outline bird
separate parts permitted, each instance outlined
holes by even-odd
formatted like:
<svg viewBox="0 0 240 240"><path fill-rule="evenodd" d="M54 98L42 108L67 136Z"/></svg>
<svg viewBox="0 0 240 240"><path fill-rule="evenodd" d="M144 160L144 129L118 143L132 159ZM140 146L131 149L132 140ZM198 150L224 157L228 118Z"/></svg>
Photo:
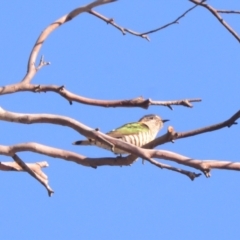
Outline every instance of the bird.
<svg viewBox="0 0 240 240"><path fill-rule="evenodd" d="M169 121L168 119L164 120L159 116L154 114L150 114L144 116L137 122L128 123L107 133L106 134L106 135L119 139L123 141L134 145L138 147L140 147L155 139L155 138L160 130L163 126L163 123ZM87 140L82 140L76 141L71 144L76 145L96 145L102 148L112 151L116 154L128 154L125 151L117 148L113 148L108 144L97 141L93 139L85 139Z"/></svg>

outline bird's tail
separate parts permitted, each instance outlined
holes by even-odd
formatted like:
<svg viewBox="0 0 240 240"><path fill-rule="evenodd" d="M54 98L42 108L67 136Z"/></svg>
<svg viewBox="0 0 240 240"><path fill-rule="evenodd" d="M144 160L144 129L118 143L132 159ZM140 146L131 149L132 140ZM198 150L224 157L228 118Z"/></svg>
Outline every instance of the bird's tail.
<svg viewBox="0 0 240 240"><path fill-rule="evenodd" d="M91 145L94 143L90 143L92 142L88 140L79 140L74 142L71 144L76 145Z"/></svg>

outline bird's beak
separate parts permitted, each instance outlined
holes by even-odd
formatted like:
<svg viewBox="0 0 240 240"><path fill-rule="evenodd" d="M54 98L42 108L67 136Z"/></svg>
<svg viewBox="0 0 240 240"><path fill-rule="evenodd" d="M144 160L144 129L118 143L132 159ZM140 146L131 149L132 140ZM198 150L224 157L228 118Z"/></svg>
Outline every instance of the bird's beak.
<svg viewBox="0 0 240 240"><path fill-rule="evenodd" d="M171 120L165 119L167 120L162 120L163 123Z"/></svg>

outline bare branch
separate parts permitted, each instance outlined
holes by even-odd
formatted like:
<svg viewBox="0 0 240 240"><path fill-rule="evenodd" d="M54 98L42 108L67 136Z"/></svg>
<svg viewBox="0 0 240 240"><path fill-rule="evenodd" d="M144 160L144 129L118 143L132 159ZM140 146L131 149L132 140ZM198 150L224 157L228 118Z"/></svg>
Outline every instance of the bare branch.
<svg viewBox="0 0 240 240"><path fill-rule="evenodd" d="M151 156L156 158L174 161L177 163L191 167L201 170L205 175L206 177L210 177L210 170L213 169L218 169L233 170L240 171L240 162L218 161L220 160L199 160L191 158L175 153L169 151L159 150L150 150L153 151Z"/></svg>
<svg viewBox="0 0 240 240"><path fill-rule="evenodd" d="M223 18L218 14L220 12L218 11L222 12L221 11L220 9L219 11L211 6L207 4L206 3L205 1L195 0L188 0L191 2L197 5L199 5L209 10L218 20L238 41L239 43L240 41L240 36L230 27L231 26L226 23L228 22L225 22ZM227 13L231 13L229 12L224 12Z"/></svg>
<svg viewBox="0 0 240 240"><path fill-rule="evenodd" d="M27 172L35 178L42 184L44 185L48 192L49 196L51 196L53 192L53 191L48 184L48 179L47 175L42 172L41 168L50 166L49 165L45 160L44 162L28 163L27 164L22 161L15 153L13 156L12 156L15 161L16 162L0 162L0 170L3 171L25 171ZM8 154L3 154L6 155ZM1 149L1 145L0 147Z"/></svg>
<svg viewBox="0 0 240 240"><path fill-rule="evenodd" d="M126 28L124 28L115 23L113 18L107 18L99 13L95 11L91 10L90 9L89 13L95 16L104 21L108 24L110 24L122 32L123 35L126 35L126 31L127 32L133 35L141 37L149 41L150 41L149 37L148 36L134 31Z"/></svg>
<svg viewBox="0 0 240 240"><path fill-rule="evenodd" d="M200 134L221 129L225 127L230 127L233 125L237 124L237 122L236 122L240 117L240 110L237 112L231 117L225 121L224 121L220 123L208 126L202 128L196 129L186 132L175 132L174 128L171 126L168 127L168 129L167 133L155 139L144 146L142 147L147 148L154 148L159 145L161 145L168 142L172 142L175 140L183 138L189 137Z"/></svg>
<svg viewBox="0 0 240 240"><path fill-rule="evenodd" d="M172 167L172 166L161 163L153 159L151 159L147 161L151 162L150 163L162 169L164 168L166 169L180 173L189 177L192 181L197 177L201 176L201 173L196 173L188 171L178 168Z"/></svg>
<svg viewBox="0 0 240 240"><path fill-rule="evenodd" d="M29 143L24 143L18 144L11 146L0 146L0 154L9 156L16 154L17 152L28 151L34 152L52 157L57 158L63 159L68 161L72 161L83 166L88 167L96 168L99 166L103 166L107 165L112 166L130 166L136 160L132 160L128 157L123 157L101 158L89 158L79 154L69 151L55 148L43 145L38 143L31 142ZM150 158L150 162L156 166L161 168L165 168L173 171L181 173L188 176L193 180L194 178L193 176L197 177L197 174L177 168L172 167L168 165L160 163ZM9 168L0 170L11 170L12 165L3 168ZM16 169L22 169L18 164Z"/></svg>
<svg viewBox="0 0 240 240"><path fill-rule="evenodd" d="M64 98L71 103L74 102L95 106L110 107L139 107L144 109L148 109L152 105L166 106L172 109L171 105L179 105L187 107L193 107L191 102L200 102L202 99L186 99L182 100L162 101L154 101L150 99L145 99L141 96L133 99L121 100L104 100L92 99L81 96L73 93L67 90L64 86L50 85L40 85L32 84L19 83L15 84L0 87L0 95L9 94L17 92L23 92L28 91L36 93L37 92L54 92L60 95Z"/></svg>
<svg viewBox="0 0 240 240"><path fill-rule="evenodd" d="M146 160L157 166L157 162L153 163L152 158L156 158L161 159L172 161L177 163L183 165L197 169L203 172L206 177L210 177L211 175L210 173L211 169L232 170L240 171L240 162L235 162L216 160L200 160L187 157L170 151L160 150L148 150L151 158ZM129 155L127 158L129 162L137 160L137 156L133 154ZM194 180L194 178L200 176L200 175L195 173L191 173L193 175L188 175L189 173L183 173L191 178L192 176ZM158 167L162 167L160 163ZM174 172L173 168L168 170L173 170ZM182 170L180 171L184 171L186 170Z"/></svg>
<svg viewBox="0 0 240 240"><path fill-rule="evenodd" d="M232 116L232 117L225 121L220 123L209 126L202 128L186 132L181 133L177 133L177 137L176 139L188 137L204 133L212 131L215 131L225 127L231 127L233 125L237 124L236 119L237 121L240 117L240 109L239 111Z"/></svg>
<svg viewBox="0 0 240 240"><path fill-rule="evenodd" d="M201 102L201 99L197 98L198 99L187 99L181 100L165 101L154 101L150 100L151 105L157 105L166 106L170 108L172 110L173 110L171 106L174 105L179 105L191 108L194 106L190 103L193 102Z"/></svg>
<svg viewBox="0 0 240 240"><path fill-rule="evenodd" d="M110 24L119 30L124 34L122 35L126 35L126 31L127 32L133 35L141 37L149 41L150 41L150 39L147 35L161 30L170 26L174 24L178 24L180 19L184 17L187 13L193 10L193 9L198 6L196 5L187 10L181 15L173 21L160 27L153 30L147 31L148 32L139 33L129 29L122 27L115 23L113 18L107 18L99 13L93 10L90 10L89 13L95 16L104 21L108 24Z"/></svg>
<svg viewBox="0 0 240 240"><path fill-rule="evenodd" d="M144 34L150 34L158 31L170 26L170 25L177 24L178 24L180 19L184 17L185 17L185 15L191 11L196 7L198 6L196 5L192 7L187 10L181 15L173 21L163 26L153 30L142 33L142 34L146 35Z"/></svg>
<svg viewBox="0 0 240 240"><path fill-rule="evenodd" d="M25 171L20 165L15 162L0 162L0 170L3 171ZM41 162L31 163L26 163L27 166L33 171L38 172L36 173L42 176L42 177L47 178L47 176L42 172L41 168L47 167L49 166L47 162L45 161ZM2 151L1 154L4 155L11 156L5 152L7 154L3 154L4 151ZM0 147L2 147L1 144Z"/></svg>
<svg viewBox="0 0 240 240"><path fill-rule="evenodd" d="M29 173L29 174L37 180L47 189L49 197L50 196L51 198L51 196L54 192L48 184L48 180L47 176L40 171L40 172L40 176L39 173L38 175L39 171L37 172L36 172L32 169L20 159L20 157L15 154L12 157L17 164L25 171Z"/></svg>
<svg viewBox="0 0 240 240"><path fill-rule="evenodd" d="M46 65L48 64L42 64L40 68L35 66L36 60L39 52L44 42L47 38L54 30L62 25L67 22L71 20L80 14L84 12L87 12L93 8L104 4L109 3L116 1L117 0L97 0L93 2L81 7L75 9L68 14L65 15L57 20L51 24L46 28L43 31L38 38L33 48L29 57L28 64L27 73L23 79L22 82L26 83L30 83L30 82L36 73L42 66Z"/></svg>
<svg viewBox="0 0 240 240"><path fill-rule="evenodd" d="M217 10L218 13L222 13L231 14L240 14L240 11L226 10Z"/></svg>
<svg viewBox="0 0 240 240"><path fill-rule="evenodd" d="M76 102L85 104L90 105L106 107L139 107L147 109L152 105L166 106L173 110L172 105L180 105L188 107L192 107L191 102L200 102L202 99L187 99L183 100L163 101L154 101L150 99L145 99L142 97L138 97L133 99L121 100L100 100L83 97L66 90L64 86L59 87L55 85L34 85L30 83L36 72L42 68L42 67L50 64L50 62L45 62L42 55L40 62L38 66L35 66L35 62L38 54L44 42L49 35L53 31L58 27L70 20L71 20L79 14L83 12L89 12L99 17L109 23L113 23L113 21L102 16L92 11L92 7L98 6L107 3L113 2L116 0L99 0L84 6L76 9L56 21L48 26L40 35L33 48L31 54L29 58L28 67L28 71L22 82L6 86L0 87L0 95L8 94L12 93L25 91L38 92L53 92L57 93L69 101L70 105L71 103ZM196 5L188 10L175 20L175 22L186 15L190 11L196 7ZM171 25L171 23L167 25Z"/></svg>
<svg viewBox="0 0 240 240"><path fill-rule="evenodd" d="M11 156L18 152L27 151L35 152L56 158L64 159L68 161L72 161L81 165L96 168L99 166L130 166L135 160L134 156L130 155L126 157L88 158L79 154L64 150L51 147L36 143L24 143L11 146L0 146L0 155L6 155ZM156 158L168 160L190 167L196 168L204 173L206 177L210 177L210 170L216 168L216 169L235 170L240 171L240 162L220 161L214 160L210 160L204 161L191 158L173 152L161 150L157 150L141 149L140 154L142 150L150 158L146 159L146 160L158 167L178 172L187 176L194 181L194 178L200 176L200 174L198 174L177 168L172 167L168 165L160 163L151 158ZM132 145L132 150L137 149L139 148Z"/></svg>
<svg viewBox="0 0 240 240"><path fill-rule="evenodd" d="M53 157L55 157L69 161L72 161L79 164L90 167L95 168L98 166L103 166L107 165L114 166L129 166L134 162L128 158L117 157L115 158L88 158L84 156L72 152L46 146L36 143L26 143L14 145L10 147L6 146L0 146L0 154L7 155L15 154L17 152L28 151L35 152ZM162 169L164 168L170 170L183 174L187 176L192 180L197 177L201 175L193 172L183 170L179 168L172 167L168 165L160 163L150 158L150 163ZM12 166L6 166L2 166L5 168L0 170L12 170ZM17 167L22 169L18 164Z"/></svg>

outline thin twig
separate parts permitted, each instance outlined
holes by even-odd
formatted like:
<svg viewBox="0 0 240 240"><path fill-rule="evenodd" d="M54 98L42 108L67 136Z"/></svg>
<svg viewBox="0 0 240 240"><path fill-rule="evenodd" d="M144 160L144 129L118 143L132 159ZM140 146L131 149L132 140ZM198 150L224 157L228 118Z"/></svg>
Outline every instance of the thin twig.
<svg viewBox="0 0 240 240"><path fill-rule="evenodd" d="M170 26L174 24L178 24L180 19L184 17L187 13L191 11L198 6L196 5L187 10L181 15L173 21L162 26L153 30L147 31L148 32L139 33L134 31L127 28L122 27L119 25L115 23L113 18L108 18L97 12L93 10L90 10L89 13L95 16L118 29L119 30L125 35L126 33L127 32L135 36L138 36L143 38L149 41L150 41L150 39L147 35L161 30Z"/></svg>
<svg viewBox="0 0 240 240"><path fill-rule="evenodd" d="M164 168L170 170L170 171L174 171L184 175L190 178L192 181L197 177L201 176L201 173L189 172L191 171L184 170L180 168L173 167L169 165L161 163L160 162L153 159L151 159L147 161L151 162L150 163L162 169Z"/></svg>
<svg viewBox="0 0 240 240"><path fill-rule="evenodd" d="M240 14L240 11L228 10L217 10L218 13L222 13L231 14Z"/></svg>
<svg viewBox="0 0 240 240"><path fill-rule="evenodd" d="M179 23L178 21L182 18L188 13L193 10L193 9L197 7L197 5L196 5L192 7L187 10L181 15L176 19L173 21L165 25L163 25L163 26L156 29L152 30L142 33L143 35L144 33L144 35L153 33L163 29L169 26L174 24L178 24Z"/></svg>

